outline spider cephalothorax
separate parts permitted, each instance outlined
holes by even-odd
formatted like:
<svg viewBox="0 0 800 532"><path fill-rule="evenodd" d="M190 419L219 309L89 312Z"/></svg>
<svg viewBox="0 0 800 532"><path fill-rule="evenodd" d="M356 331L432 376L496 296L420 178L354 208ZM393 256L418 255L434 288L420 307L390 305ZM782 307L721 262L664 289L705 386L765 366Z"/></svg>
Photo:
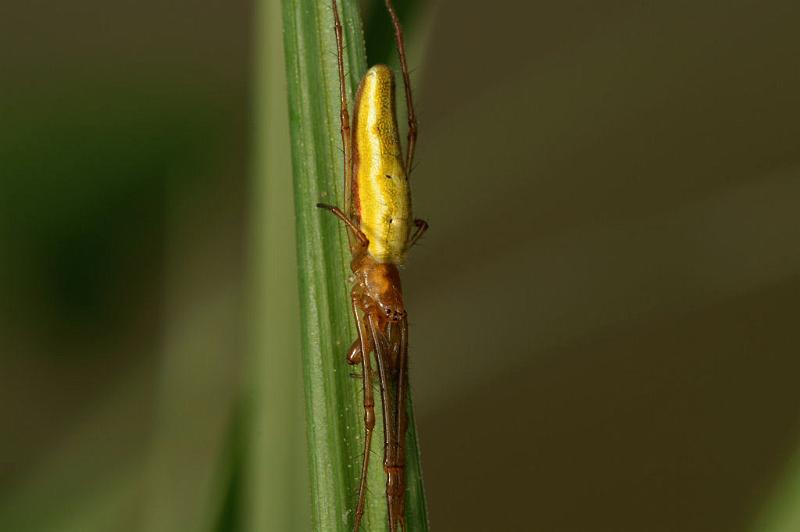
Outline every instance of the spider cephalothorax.
<svg viewBox="0 0 800 532"><path fill-rule="evenodd" d="M378 262L367 253L355 257L351 264L355 280L352 293L353 297L358 299L365 311L372 313L381 320L396 322L406 317L406 311L404 306L398 268L395 264Z"/></svg>

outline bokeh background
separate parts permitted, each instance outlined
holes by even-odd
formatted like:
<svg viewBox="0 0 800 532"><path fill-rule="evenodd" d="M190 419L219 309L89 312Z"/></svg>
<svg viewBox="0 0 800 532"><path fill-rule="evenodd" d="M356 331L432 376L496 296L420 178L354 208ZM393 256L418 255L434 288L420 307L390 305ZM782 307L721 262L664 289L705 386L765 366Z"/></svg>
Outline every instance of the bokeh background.
<svg viewBox="0 0 800 532"><path fill-rule="evenodd" d="M555 532L800 531L800 336L798 330L800 282L800 4L791 1L667 2L480 2L472 0L403 3L421 128L414 184L415 211L433 226L411 257L404 277L412 329L412 379L433 530L445 531L544 530ZM308 530L290 189L283 80L273 72L282 55L278 1L78 1L9 3L0 14L0 530L18 532ZM381 4L363 1L371 62L392 57Z"/></svg>

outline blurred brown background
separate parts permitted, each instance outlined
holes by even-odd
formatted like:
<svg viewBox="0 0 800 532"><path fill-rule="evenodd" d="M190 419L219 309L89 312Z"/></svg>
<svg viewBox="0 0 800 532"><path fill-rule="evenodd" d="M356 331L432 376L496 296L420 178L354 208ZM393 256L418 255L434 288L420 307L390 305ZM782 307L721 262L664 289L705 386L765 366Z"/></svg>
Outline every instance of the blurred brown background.
<svg viewBox="0 0 800 532"><path fill-rule="evenodd" d="M800 291L800 6L795 2L511 2L438 0L405 11L421 128L414 184L415 211L433 227L411 256L404 277L412 329L412 378L433 529L444 531L543 530L555 532L800 531L800 484L797 301ZM0 531L126 531L263 530L248 513L236 467L251 436L239 429L249 394L252 235L257 224L250 169L260 147L252 142L254 108L258 107L259 24L274 6L244 2L31 2L4 6L0 15L0 472ZM381 6L363 2L368 24ZM304 493L301 478L286 493Z"/></svg>

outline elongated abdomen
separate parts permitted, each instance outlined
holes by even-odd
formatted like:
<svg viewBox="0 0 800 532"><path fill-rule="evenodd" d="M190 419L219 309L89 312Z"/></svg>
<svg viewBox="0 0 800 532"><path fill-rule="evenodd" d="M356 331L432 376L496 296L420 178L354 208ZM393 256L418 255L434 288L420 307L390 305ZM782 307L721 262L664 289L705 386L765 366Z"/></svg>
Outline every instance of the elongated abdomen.
<svg viewBox="0 0 800 532"><path fill-rule="evenodd" d="M360 228L368 238L370 255L379 262L403 263L408 242L411 220L411 205L409 184L403 166L395 111L394 88L394 79L392 71L384 65L376 65L369 70L361 81L355 103L353 132L354 179L352 185L353 209L359 220Z"/></svg>

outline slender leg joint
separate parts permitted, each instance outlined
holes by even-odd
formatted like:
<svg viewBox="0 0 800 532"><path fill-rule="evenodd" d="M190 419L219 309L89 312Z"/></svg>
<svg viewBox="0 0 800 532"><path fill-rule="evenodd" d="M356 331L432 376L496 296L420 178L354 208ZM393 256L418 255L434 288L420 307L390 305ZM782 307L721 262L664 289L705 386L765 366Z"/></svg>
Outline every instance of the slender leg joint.
<svg viewBox="0 0 800 532"><path fill-rule="evenodd" d="M367 246L369 241L365 234L348 218L340 208L324 203L317 203L315 207L328 210L346 224L356 237L360 241L362 245Z"/></svg>
<svg viewBox="0 0 800 532"><path fill-rule="evenodd" d="M416 229L414 233L411 237L409 243L409 247L412 247L424 234L429 228L429 224L425 220L419 219L415 219L414 222Z"/></svg>

